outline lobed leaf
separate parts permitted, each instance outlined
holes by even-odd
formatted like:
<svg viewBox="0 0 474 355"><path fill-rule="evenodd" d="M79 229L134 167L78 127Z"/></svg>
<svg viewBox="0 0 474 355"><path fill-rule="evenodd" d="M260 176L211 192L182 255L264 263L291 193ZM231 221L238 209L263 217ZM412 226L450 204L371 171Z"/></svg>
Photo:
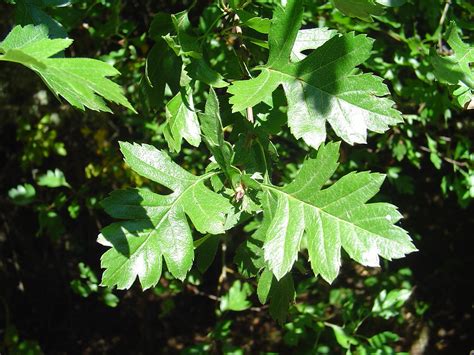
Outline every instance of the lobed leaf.
<svg viewBox="0 0 474 355"><path fill-rule="evenodd" d="M337 36L324 30L311 32L314 42L302 44L302 38L311 39L305 32L298 31L302 20L302 2L290 0L284 10L281 6L276 8L269 35L269 46L270 50L268 62L256 78L234 82L227 91L232 95L230 99L234 112L244 110L270 98L273 92L282 84L288 103L288 124L292 133L297 139L302 138L309 145L317 149L326 139L326 121L330 124L337 135L350 144L366 142L368 130L380 133L386 131L389 127L401 121L401 114L392 107L394 102L385 97L389 92L382 79L371 74L354 74L354 68L367 60L371 53L373 41L365 36L352 33ZM292 62L302 50L316 48L312 53L300 61Z"/></svg>
<svg viewBox="0 0 474 355"><path fill-rule="evenodd" d="M107 213L113 217L123 219L104 228L98 239L99 243L112 247L101 257L101 265L105 270L103 275L102 284L111 287L116 286L120 289L130 288L137 276L144 290L154 286L159 282L162 271L162 258L164 258L168 269L174 277L183 280L193 264L194 254L192 233L187 217L191 221L196 229L201 233L219 234L225 231L226 216L233 207L226 198L212 191L204 185L204 181L210 178L213 173L200 176L194 176L172 162L165 153L149 145L143 145L120 142L121 150L128 165L138 174L172 190L170 195L161 195L145 189L120 190L113 193L101 203Z"/></svg>
<svg viewBox="0 0 474 355"><path fill-rule="evenodd" d="M36 72L56 96L64 98L72 105L82 110L88 108L93 110L111 112L105 103L104 99L124 106L135 112L131 105L123 94L121 87L107 78L120 74L117 70L107 63L98 60L86 58L66 58L52 57L70 46L74 42L70 39L49 39L47 27L29 25L15 27L0 44L0 61L8 61L21 64Z"/></svg>
<svg viewBox="0 0 474 355"><path fill-rule="evenodd" d="M269 184L262 184L266 197L262 202L266 219L271 221L266 226L266 238L263 246L265 261L277 279L282 279L291 269L296 260L304 237L314 275L320 274L326 281L331 282L338 276L341 260L341 248L344 248L351 258L366 266L379 266L379 256L389 260L402 257L416 249L406 231L394 224L402 217L393 205L386 203L367 203L378 191L384 179L383 175L369 172L351 173L343 177L330 187L322 190L323 185L334 172L338 165L338 143L330 143L319 148L317 159L307 159L293 182L283 188L276 187Z"/></svg>

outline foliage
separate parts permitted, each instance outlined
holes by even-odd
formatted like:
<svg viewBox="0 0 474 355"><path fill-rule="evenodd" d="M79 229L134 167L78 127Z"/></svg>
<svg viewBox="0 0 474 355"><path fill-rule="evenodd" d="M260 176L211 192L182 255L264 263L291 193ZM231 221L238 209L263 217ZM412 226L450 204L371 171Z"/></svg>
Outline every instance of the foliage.
<svg viewBox="0 0 474 355"><path fill-rule="evenodd" d="M422 345L425 327L432 327L430 309L409 266L426 252L428 226L414 222L420 212L454 198L467 216L474 193L474 172L470 114L473 104L472 5L462 1L389 1L385 0L154 2L94 0L68 1L13 1L0 5L14 15L0 24L8 30L0 43L0 73L5 73L0 89L0 103L7 113L0 127L17 144L17 153L0 146L12 176L1 176L7 208L0 219L22 221L25 214L29 223L5 222L8 247L13 246L5 265L13 267L9 283L17 285L17 258L44 244L55 255L54 268L61 276L57 280L77 304L92 304L119 312L141 312L142 332L148 319L157 318L160 324L200 324L199 332L184 339L173 336L173 326L166 325L161 343L183 353L238 353L270 351L306 353L401 353ZM41 353L44 343L16 330L15 317L7 318L0 351ZM25 70L33 70L64 105L59 104ZM99 278L98 247L91 244L95 232L99 243L107 249L99 260L104 274ZM19 92L36 92L28 102L18 101ZM99 112L112 112L105 101L115 104L113 117ZM391 262L417 250L422 250L405 260ZM36 265L43 260L40 253L29 262ZM2 291L1 300L13 299L9 292ZM12 233L21 237L19 242L10 242ZM138 279L143 292L132 285ZM17 82L9 72L20 74ZM83 111L79 114L65 103Z"/></svg>
<svg viewBox="0 0 474 355"><path fill-rule="evenodd" d="M47 27L28 25L24 27L16 26L0 44L0 60L14 62L24 65L37 73L56 96L62 96L74 106L81 109L85 107L95 110L110 111L102 100L101 96L111 101L125 106L133 110L127 99L123 95L119 86L105 77L120 74L109 65L96 60L84 58L63 58L52 57L73 44L71 39L49 39Z"/></svg>

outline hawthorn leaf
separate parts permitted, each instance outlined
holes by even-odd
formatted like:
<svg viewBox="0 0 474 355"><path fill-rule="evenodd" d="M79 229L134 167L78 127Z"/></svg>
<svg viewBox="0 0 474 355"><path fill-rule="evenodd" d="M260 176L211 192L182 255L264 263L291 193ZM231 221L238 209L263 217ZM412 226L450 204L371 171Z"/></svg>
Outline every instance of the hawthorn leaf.
<svg viewBox="0 0 474 355"><path fill-rule="evenodd" d="M339 10L346 15L351 17L355 17L360 19L366 21L372 22L373 21L371 16L381 16L384 12L384 8L378 3L381 1L367 0L332 0L333 5Z"/></svg>
<svg viewBox="0 0 474 355"><path fill-rule="evenodd" d="M240 244L236 251L234 259L234 263L237 265L239 273L245 277L248 278L256 276L260 269L262 269L265 265L262 248L265 235L257 231L251 236L247 238L244 242Z"/></svg>
<svg viewBox="0 0 474 355"><path fill-rule="evenodd" d="M123 219L104 228L98 238L98 242L111 248L102 255L101 265L105 270L103 275L102 284L111 287L116 286L120 289L128 289L138 276L143 289L155 286L159 281L162 271L162 258L164 258L168 269L174 277L183 280L190 269L194 260L193 240L188 218L199 233L222 234L225 230L226 217L233 207L227 199L207 188L204 182L216 173L211 173L200 176L192 175L173 162L164 152L145 144L141 145L121 142L120 146L126 162L136 173L172 190L171 194L163 195L144 189L132 189L115 191L101 203L106 212L113 217Z"/></svg>
<svg viewBox="0 0 474 355"><path fill-rule="evenodd" d="M66 58L52 57L70 46L74 40L61 38L52 39L48 38L48 29L44 26L38 26L28 25L26 26L16 26L0 44L0 61L7 61L21 64L36 72L57 97L61 96L74 106L82 110L86 107L93 110L111 112L105 103L104 99L124 106L136 112L123 94L120 86L107 78L120 74L117 70L107 63L98 60L87 58Z"/></svg>
<svg viewBox="0 0 474 355"><path fill-rule="evenodd" d="M204 140L211 153L212 153L216 161L219 165L229 176L232 175L232 170L231 165L234 153L232 146L224 138L223 128L220 113L219 100L213 88L211 87L205 106L205 112L199 114L200 122Z"/></svg>
<svg viewBox="0 0 474 355"><path fill-rule="evenodd" d="M290 62L291 56L295 57L294 47L298 53L300 44L296 43L302 19L302 1L289 0L285 9L279 6L275 10L269 35L269 58L266 65L258 68L261 72L258 76L249 80L235 81L227 91L233 96L229 99L235 113L267 100L278 87L282 84L288 103L288 125L292 133L297 139L302 138L309 145L316 148L326 140L326 121L330 124L336 134L349 144L366 142L367 130L382 133L392 125L401 122L401 114L393 107L393 102L385 96L390 93L381 78L370 74L353 74L355 67L363 63L370 57L373 41L365 36L352 33L332 37L322 44L322 36L312 45L305 44L305 48L316 47L314 51L302 60L297 62ZM334 34L325 33L329 37Z"/></svg>
<svg viewBox="0 0 474 355"><path fill-rule="evenodd" d="M45 1L17 0L15 8L16 22L20 25L34 24L35 25L43 25L47 26L50 37L55 38L63 38L67 37L67 32L61 24L45 12L43 8L54 7L60 7L68 5L70 1Z"/></svg>
<svg viewBox="0 0 474 355"><path fill-rule="evenodd" d="M199 271L203 273L211 266L215 258L219 244L220 238L209 234L210 237L203 241L199 247L197 247L195 242L194 245L196 252L196 265Z"/></svg>
<svg viewBox="0 0 474 355"><path fill-rule="evenodd" d="M273 274L267 267L262 273L259 278L257 288L257 295L260 302L260 303L265 304L268 300L268 296L269 296L273 278L274 278Z"/></svg>
<svg viewBox="0 0 474 355"><path fill-rule="evenodd" d="M337 34L337 30L331 30L327 28L313 28L311 29L307 29L299 30L292 50L290 58L292 62L297 62L307 57L303 52L309 50L314 50L322 45Z"/></svg>
<svg viewBox="0 0 474 355"><path fill-rule="evenodd" d="M435 76L440 82L455 86L454 95L461 107L465 107L473 99L474 85L474 69L472 69L471 64L474 60L474 48L468 44L463 42L459 35L456 23L452 20L447 32L447 42L455 54L448 56L440 56L433 49L430 54L430 59L434 69Z"/></svg>
<svg viewBox="0 0 474 355"><path fill-rule="evenodd" d="M46 174L39 176L38 181L38 185L41 186L52 188L62 187L66 187L70 188L71 187L66 180L64 174L61 170L57 169L53 170L48 170Z"/></svg>
<svg viewBox="0 0 474 355"><path fill-rule="evenodd" d="M295 297L295 289L292 275L288 274L282 279L278 281L267 267L260 276L257 288L257 294L260 302L264 304L268 301L270 302L269 309L271 316L281 324L283 324L286 320L290 303L294 301Z"/></svg>
<svg viewBox="0 0 474 355"><path fill-rule="evenodd" d="M173 35L170 33L162 37L168 44L175 54L181 58L186 68L186 71L191 78L201 81L213 87L220 88L225 87L228 85L220 73L211 68L204 58L199 42L199 38L192 33L191 26L188 16L188 11L184 11L171 15L171 18L176 34Z"/></svg>
<svg viewBox="0 0 474 355"><path fill-rule="evenodd" d="M167 119L163 129L163 133L171 151L179 152L181 148L182 139L184 139L193 146L198 147L201 141L201 133L198 118L194 107L192 90L190 87L186 90L183 89L168 102L166 106L166 115Z"/></svg>
<svg viewBox="0 0 474 355"><path fill-rule="evenodd" d="M268 198L262 200L264 211L272 211L271 221L266 230L266 237L263 248L265 261L277 279L281 280L291 269L297 258L303 236L305 236L310 262L315 275L319 274L330 283L335 279L339 272L342 246L351 258L366 266L379 266L379 256L389 260L402 257L416 250L407 232L394 224L402 217L395 206L387 203L365 203L377 193L384 179L384 175L370 172L352 173L345 175L329 188L321 189L338 167L339 143L329 143L320 147L316 158L306 160L293 182L282 188L269 184L261 184Z"/></svg>
<svg viewBox="0 0 474 355"><path fill-rule="evenodd" d="M242 284L240 280L236 280L232 285L229 290L227 294L223 295L220 302L220 310L223 312L228 310L233 311L242 311L247 309L251 307L252 303L247 299L252 293L252 289L249 283L245 282Z"/></svg>
<svg viewBox="0 0 474 355"><path fill-rule="evenodd" d="M162 38L160 38L151 49L148 54L145 65L145 72L140 83L140 96L142 103L148 111L160 109L164 106L165 91L166 85L170 88L172 92L179 92L179 79L182 64L180 59L174 55L169 47Z"/></svg>
<svg viewBox="0 0 474 355"><path fill-rule="evenodd" d="M268 34L270 27L271 21L267 18L263 18L244 10L236 10L236 14L237 14L241 22L241 26L245 26L251 28L256 31L261 33Z"/></svg>
<svg viewBox="0 0 474 355"><path fill-rule="evenodd" d="M27 205L31 203L35 200L36 195L36 191L33 185L27 183L22 185L18 185L16 188L12 188L8 191L8 195L11 200L15 204L22 206Z"/></svg>

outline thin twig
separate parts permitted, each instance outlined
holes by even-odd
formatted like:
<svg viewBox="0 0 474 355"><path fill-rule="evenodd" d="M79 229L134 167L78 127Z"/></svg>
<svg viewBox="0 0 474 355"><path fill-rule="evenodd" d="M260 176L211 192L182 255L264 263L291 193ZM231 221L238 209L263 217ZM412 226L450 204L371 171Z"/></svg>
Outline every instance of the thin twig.
<svg viewBox="0 0 474 355"><path fill-rule="evenodd" d="M218 284L217 293L220 294L221 292L223 282L226 280L227 276L226 257L226 250L227 248L225 238L222 239L221 248L221 260L222 266L220 275L218 279Z"/></svg>
<svg viewBox="0 0 474 355"><path fill-rule="evenodd" d="M451 4L451 0L446 0L446 2L440 19L439 24L440 32L439 36L438 45L439 50L442 50L442 44L443 46L442 39L442 31L443 25L446 19L449 8Z"/></svg>
<svg viewBox="0 0 474 355"><path fill-rule="evenodd" d="M461 167L465 167L468 168L469 166L470 165L466 162L460 162L452 159L443 155L439 154L442 159L451 164L454 165ZM429 148L424 146L420 146L420 150L430 153L432 153L432 152Z"/></svg>
<svg viewBox="0 0 474 355"><path fill-rule="evenodd" d="M186 286L187 289L196 295L202 296L210 299L217 302L218 301L221 299L217 296L216 295L208 294L200 290L196 287L194 285L188 284Z"/></svg>

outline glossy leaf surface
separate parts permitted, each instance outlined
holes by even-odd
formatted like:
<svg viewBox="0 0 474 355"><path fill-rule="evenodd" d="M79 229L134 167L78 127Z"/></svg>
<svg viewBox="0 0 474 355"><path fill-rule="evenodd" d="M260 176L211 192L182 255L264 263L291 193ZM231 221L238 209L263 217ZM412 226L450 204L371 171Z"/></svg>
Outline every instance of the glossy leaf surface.
<svg viewBox="0 0 474 355"><path fill-rule="evenodd" d="M291 269L297 258L303 238L306 238L306 243L312 268L316 276L320 274L326 281L331 282L338 276L341 261L341 248L344 248L351 258L366 266L379 266L379 256L387 259L400 258L416 250L406 231L394 224L402 217L394 205L386 203L365 203L377 193L384 179L382 174L365 172L348 174L328 188L321 189L337 168L339 143L330 143L319 148L317 159L307 159L293 182L282 188L271 185L263 185L268 197L263 201L265 218L271 221L266 230L266 237L263 248L265 260L278 280L282 279Z"/></svg>
<svg viewBox="0 0 474 355"><path fill-rule="evenodd" d="M313 44L301 46L301 39L297 41L301 24L303 11L302 1L288 1L286 8L276 7L269 35L269 58L267 64L260 68L260 74L253 79L234 82L228 91L233 95L230 100L234 111L241 111L268 99L279 86L283 86L288 103L288 126L297 139L302 138L309 145L317 149L326 139L326 122L330 124L337 135L350 144L366 142L368 130L381 133L402 120L400 113L392 107L394 102L385 97L389 92L382 79L371 74L354 74L355 67L363 63L370 57L373 41L365 36L352 33L332 37L331 33L320 31ZM317 48L303 60L291 63L290 58L300 51L309 48ZM325 35L328 40L321 45Z"/></svg>
<svg viewBox="0 0 474 355"><path fill-rule="evenodd" d="M231 207L227 199L207 188L204 183L212 174L197 176L192 175L171 161L165 153L149 145L129 144L122 141L121 149L127 163L138 174L172 190L172 194L162 195L143 189L120 190L112 193L110 197L102 201L107 214L125 221L112 224L102 230L99 240L102 244L112 247L101 257L101 265L105 270L102 281L102 285L116 286L120 289L129 288L138 276L143 289L152 287L158 283L162 270L162 257L166 261L167 267L174 277L183 280L193 264L194 254L192 233L187 217L192 222L197 231L204 233L218 234L223 233L226 216Z"/></svg>
<svg viewBox="0 0 474 355"><path fill-rule="evenodd" d="M48 38L48 29L44 26L38 26L28 25L26 26L16 26L0 44L0 61L8 61L21 64L36 72L57 97L63 97L72 105L82 110L88 108L93 110L111 112L105 103L104 99L124 106L134 111L131 105L123 94L120 86L107 78L120 74L117 70L107 63L88 58L62 58L54 56L67 48L72 44L73 40L61 38L53 39Z"/></svg>

